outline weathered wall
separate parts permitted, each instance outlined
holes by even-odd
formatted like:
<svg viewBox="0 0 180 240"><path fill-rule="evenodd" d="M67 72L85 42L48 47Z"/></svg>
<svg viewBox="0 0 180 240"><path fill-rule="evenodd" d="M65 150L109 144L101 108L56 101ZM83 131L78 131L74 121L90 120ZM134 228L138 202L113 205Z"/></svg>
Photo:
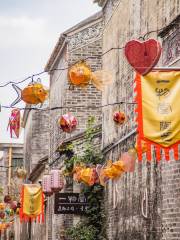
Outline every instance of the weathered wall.
<svg viewBox="0 0 180 240"><path fill-rule="evenodd" d="M51 111L50 116L50 142L49 161L51 162L57 158L55 152L60 144L65 140L77 134L86 128L88 117L92 115L96 116L97 124L101 122L101 109L96 108L101 105L101 94L93 85L89 85L84 89L75 86L71 88L67 75L67 70L63 71L59 70L60 71L52 71L50 75L50 108L63 106L63 109L59 109ZM102 19L100 18L96 21L86 21L80 24L78 28L66 32L67 37L66 42L55 63L52 68L63 68L83 59L90 57L87 62L93 70L101 69L101 58L100 56L102 52ZM53 215L54 207L54 197L50 197L48 200L48 219L49 230L48 239L60 239L64 228L71 227L74 221L78 221L79 217L74 217L71 215ZM70 112L78 119L78 128L71 134L63 133L58 124L58 120L62 114L68 113L66 112ZM65 191L73 191L73 185L66 187ZM62 163L63 159L60 159L56 164L56 168ZM78 188L74 187L75 191L78 191ZM91 107L88 108L89 104Z"/></svg>
<svg viewBox="0 0 180 240"><path fill-rule="evenodd" d="M28 115L27 120L25 125L24 138L24 158L25 166L29 174L36 165L40 159L48 155L49 147L49 111L47 110L48 111L31 110ZM47 105L43 106L46 107Z"/></svg>
<svg viewBox="0 0 180 240"><path fill-rule="evenodd" d="M179 163L172 159L170 162L161 161L158 165L154 159L150 164L145 160L141 164L137 162L135 172L131 174L125 174L121 179L116 182L109 183L107 190L107 231L109 240L152 239L162 240L180 239L180 217L179 213L180 209L179 202L180 198L179 191L180 178L179 173ZM103 38L103 52L111 48L123 47L128 40L137 38L149 31L159 29L169 24L180 13L180 1L154 0L122 0L118 1L112 0L108 0L104 8L105 20L105 28ZM112 85L103 93L103 104L124 101L130 102L133 101L133 79L134 73L124 57L124 51L123 50L113 50L104 56L103 61L103 68L113 70L115 70L114 75L115 79ZM112 120L112 114L118 107L113 105L103 109L103 145L104 147L121 138L131 131L135 126L133 122L134 118L133 110L135 106L128 104L122 104L120 108L129 117L129 121L121 127L117 127ZM119 144L113 149L107 153L107 158L117 160L121 153L133 147L135 135L133 135ZM148 202L147 209L148 213L147 218L142 217L142 201L147 189ZM175 46L176 51L171 45L175 43L174 39L167 44L173 52L177 61L180 55L178 49L178 40ZM157 39L158 33L151 33L148 37ZM173 61L165 64L160 59L159 66L172 64ZM163 48L163 56L167 56L167 48ZM179 62L175 61L176 66L180 66ZM143 206L143 212L147 207Z"/></svg>

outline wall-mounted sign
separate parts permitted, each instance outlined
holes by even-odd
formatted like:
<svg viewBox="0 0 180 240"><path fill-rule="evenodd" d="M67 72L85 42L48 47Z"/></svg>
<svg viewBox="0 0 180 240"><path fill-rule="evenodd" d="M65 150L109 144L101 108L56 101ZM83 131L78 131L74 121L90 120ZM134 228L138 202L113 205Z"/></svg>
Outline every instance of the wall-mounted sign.
<svg viewBox="0 0 180 240"><path fill-rule="evenodd" d="M75 193L56 193L55 196L54 213L57 214L86 214L86 212L88 208L87 196L83 195L85 194Z"/></svg>

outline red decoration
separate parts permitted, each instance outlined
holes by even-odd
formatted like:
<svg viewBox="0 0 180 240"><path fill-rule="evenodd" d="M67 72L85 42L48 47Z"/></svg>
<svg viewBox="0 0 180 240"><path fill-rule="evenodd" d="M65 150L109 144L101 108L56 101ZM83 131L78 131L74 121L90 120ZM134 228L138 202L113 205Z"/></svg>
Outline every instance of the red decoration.
<svg viewBox="0 0 180 240"><path fill-rule="evenodd" d="M64 114L60 119L59 122L61 129L65 132L70 133L74 131L75 130L78 123L76 118L70 113L66 113L68 114Z"/></svg>
<svg viewBox="0 0 180 240"><path fill-rule="evenodd" d="M11 203L11 196L10 195L6 195L4 198L4 202L7 203Z"/></svg>
<svg viewBox="0 0 180 240"><path fill-rule="evenodd" d="M20 114L20 110L18 109L14 109L11 111L11 115L9 119L8 128L10 128L10 134L11 138L19 138L20 130L20 123L21 119Z"/></svg>
<svg viewBox="0 0 180 240"><path fill-rule="evenodd" d="M151 71L158 62L161 54L161 46L159 42L154 39L149 39L149 40L142 42L135 40L129 41L125 46L125 55L129 63L136 71L142 75L145 75Z"/></svg>
<svg viewBox="0 0 180 240"><path fill-rule="evenodd" d="M12 201L10 205L10 208L15 211L16 211L17 207L17 202L16 201Z"/></svg>
<svg viewBox="0 0 180 240"><path fill-rule="evenodd" d="M113 119L116 123L120 124L120 125L124 123L126 119L125 113L123 112L118 111L113 114Z"/></svg>
<svg viewBox="0 0 180 240"><path fill-rule="evenodd" d="M5 217L5 212L0 212L0 219L4 219Z"/></svg>

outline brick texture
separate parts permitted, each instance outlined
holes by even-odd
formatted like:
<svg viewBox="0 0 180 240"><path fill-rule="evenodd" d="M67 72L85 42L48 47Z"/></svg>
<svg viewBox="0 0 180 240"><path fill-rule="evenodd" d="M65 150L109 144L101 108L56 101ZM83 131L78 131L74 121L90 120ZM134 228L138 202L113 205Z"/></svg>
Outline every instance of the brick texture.
<svg viewBox="0 0 180 240"><path fill-rule="evenodd" d="M162 240L176 240L180 239L180 229L179 227L180 217L179 213L180 209L179 202L180 198L179 193L179 169L180 165L171 156L171 161L167 162L163 159L158 165L155 159L148 163L145 158L142 163L136 163L136 168L134 173L128 174L124 174L118 181L110 182L106 190L107 228L108 240L145 240L149 239ZM104 8L105 29L103 36L103 52L113 47L123 47L128 40L135 39L149 31L159 29L169 24L178 16L180 8L180 1L152 0L143 1L141 0L122 0L118 1L112 0L108 0ZM103 104L111 103L123 100L128 102L133 101L133 83L134 73L125 58L123 50L113 50L103 57L103 68L114 70L114 82L103 94L102 98ZM134 120L133 105L127 104L123 104L118 107L113 105L103 109L103 147L107 146L116 140L120 139L135 128ZM175 39L179 39L178 27L164 35L163 52L163 59L167 58L172 43L173 44L172 51L173 55L165 65L173 65L172 61L179 60L179 55ZM106 154L107 159L117 160L121 154L123 152L134 146L135 139L135 135L133 135L118 145ZM116 109L120 109L125 112L129 119L122 127L117 127L112 120L112 114ZM153 33L146 37L158 39L157 33ZM177 61L173 66L179 66L179 62ZM143 200L147 198L147 207ZM167 37L174 32L174 37ZM142 216L147 211L147 218ZM161 58L159 66L163 65Z"/></svg>

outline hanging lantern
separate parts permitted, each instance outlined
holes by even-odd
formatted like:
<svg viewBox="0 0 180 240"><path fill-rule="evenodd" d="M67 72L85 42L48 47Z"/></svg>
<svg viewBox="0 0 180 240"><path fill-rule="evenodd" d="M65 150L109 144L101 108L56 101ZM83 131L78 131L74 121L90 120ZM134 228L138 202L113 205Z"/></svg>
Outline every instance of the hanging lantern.
<svg viewBox="0 0 180 240"><path fill-rule="evenodd" d="M43 103L48 97L48 91L42 84L37 82L32 82L34 83L31 83L22 90L17 86L14 84L12 84L12 86L15 90L18 96L16 100L11 104L11 107L15 105L21 101L22 99L25 103L30 104L36 104Z"/></svg>
<svg viewBox="0 0 180 240"><path fill-rule="evenodd" d="M43 193L47 196L51 196L53 193L51 187L51 175L49 174L47 174L43 176L42 183L42 187Z"/></svg>
<svg viewBox="0 0 180 240"><path fill-rule="evenodd" d="M21 168L17 168L16 173L17 177L21 179L25 179L27 175L27 171L25 169Z"/></svg>
<svg viewBox="0 0 180 240"><path fill-rule="evenodd" d="M5 212L0 212L0 219L4 219L5 217Z"/></svg>
<svg viewBox="0 0 180 240"><path fill-rule="evenodd" d="M72 84L77 86L84 87L91 83L99 90L102 91L104 90L106 86L112 83L112 77L110 73L108 71L100 70L93 72L89 66L87 65L85 61L80 61L72 66L69 70L68 72L68 76L71 83Z"/></svg>
<svg viewBox="0 0 180 240"><path fill-rule="evenodd" d="M54 170L56 169L50 171L52 172L50 172L51 178L51 188L53 192L58 192L62 190L64 186L64 177L61 171L59 170Z"/></svg>
<svg viewBox="0 0 180 240"><path fill-rule="evenodd" d="M123 153L121 157L121 161L122 161L124 165L123 168L125 172L134 172L135 166L135 159L136 159L133 155L128 152L124 152L126 153Z"/></svg>
<svg viewBox="0 0 180 240"><path fill-rule="evenodd" d="M10 205L10 208L15 211L16 211L17 207L17 202L16 201L12 201Z"/></svg>
<svg viewBox="0 0 180 240"><path fill-rule="evenodd" d="M5 204L4 203L0 203L0 211L3 211L5 208Z"/></svg>
<svg viewBox="0 0 180 240"><path fill-rule="evenodd" d="M21 121L20 110L18 109L13 109L11 112L11 116L10 116L8 125L7 129L7 131L9 127L10 130L10 137L13 138L19 138L20 133Z"/></svg>
<svg viewBox="0 0 180 240"><path fill-rule="evenodd" d="M68 114L64 114L59 120L59 122L61 129L65 132L70 133L74 131L76 128L78 123L76 118L70 113L66 113Z"/></svg>
<svg viewBox="0 0 180 240"><path fill-rule="evenodd" d="M10 203L11 201L12 200L10 195L6 195L4 198L4 202L6 203Z"/></svg>
<svg viewBox="0 0 180 240"><path fill-rule="evenodd" d="M115 122L120 125L121 125L125 122L126 118L125 113L124 112L116 111L115 113L114 111L113 118L114 122Z"/></svg>

